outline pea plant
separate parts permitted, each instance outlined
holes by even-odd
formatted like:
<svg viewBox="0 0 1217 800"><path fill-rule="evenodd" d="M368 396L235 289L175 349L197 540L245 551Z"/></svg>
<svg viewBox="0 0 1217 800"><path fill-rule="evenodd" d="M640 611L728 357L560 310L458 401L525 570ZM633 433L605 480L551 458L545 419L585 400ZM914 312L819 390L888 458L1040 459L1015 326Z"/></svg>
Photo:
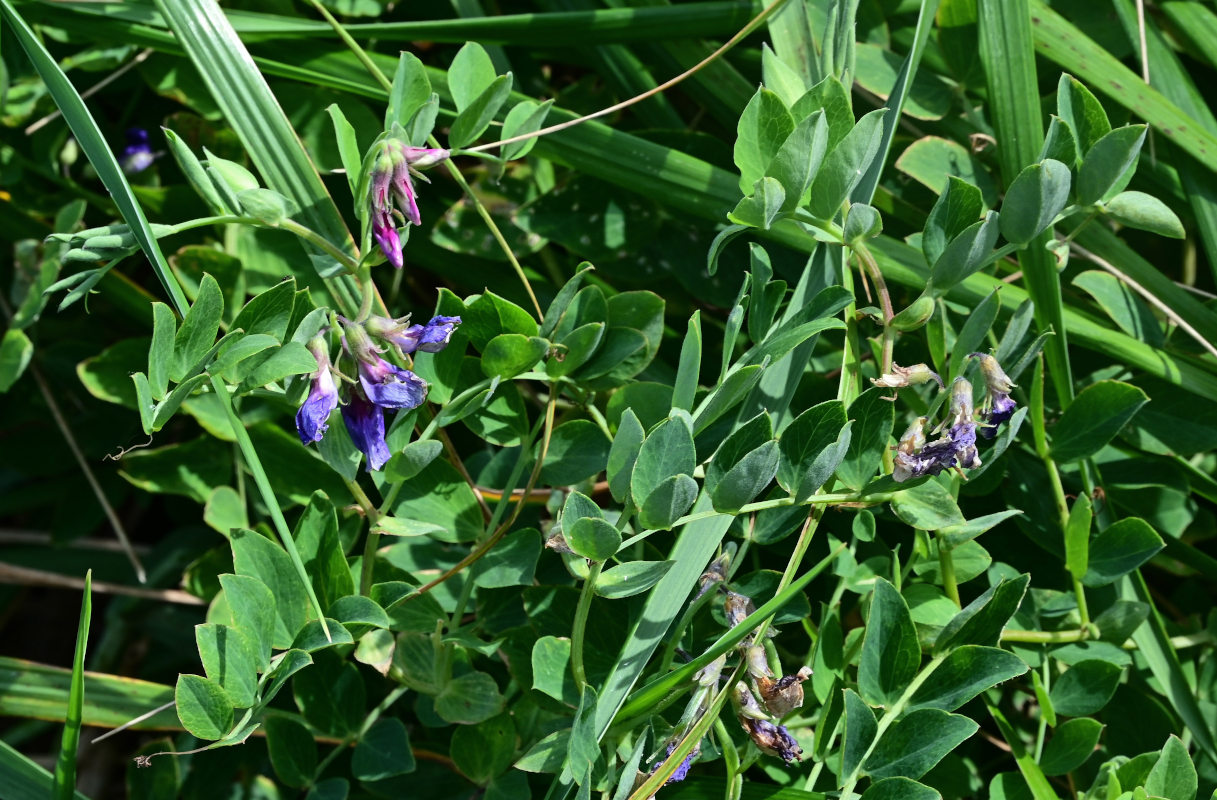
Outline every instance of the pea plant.
<svg viewBox="0 0 1217 800"><path fill-rule="evenodd" d="M29 719L0 742L0 793L7 797L251 797L590 798L1093 799L1217 797L1212 605L1217 375L1213 267L1217 128L1197 86L1210 69L1212 11L1200 3L1169 3L1151 13L1117 0L1098 40L1096 16L1022 0L862 4L841 0L655 5L455 4L455 18L421 20L378 0L218 4L211 0L55 7L2 0L7 126L56 107L0 160L0 187L28 206L4 223L15 253L0 362L1 401L14 419L49 414L72 456L52 466L37 451L52 435L6 428L6 506L23 527L54 519L50 539L0 541L0 575L16 584L84 589L72 667L16 643L0 656L0 714ZM95 99L67 77L85 63L111 71ZM100 109L123 104L133 126L119 147ZM34 486L50 477L82 498L65 508ZM96 528L119 541L102 561L82 547ZM1150 84L1121 61L1134 46L1156 76ZM43 732L53 732L52 770L38 763Z"/></svg>

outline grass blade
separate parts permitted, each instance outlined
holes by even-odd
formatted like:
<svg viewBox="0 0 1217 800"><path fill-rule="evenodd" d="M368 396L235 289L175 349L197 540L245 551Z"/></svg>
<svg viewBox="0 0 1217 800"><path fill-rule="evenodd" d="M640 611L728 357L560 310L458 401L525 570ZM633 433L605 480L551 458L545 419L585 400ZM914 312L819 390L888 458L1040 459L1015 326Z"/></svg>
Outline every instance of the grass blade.
<svg viewBox="0 0 1217 800"><path fill-rule="evenodd" d="M75 793L76 771L76 760L83 715L84 689L84 662L91 620L91 569L86 574L71 677L67 712L60 750L55 766L51 795L54 800L71 800Z"/></svg>
<svg viewBox="0 0 1217 800"><path fill-rule="evenodd" d="M981 0L978 5L981 60L988 82L990 114L1002 144L999 155L1004 183L1009 186L1022 168L1036 160L1043 142L1043 132L1029 0ZM1052 236L1050 230L1032 240L1018 256L1028 291L1035 304L1035 317L1040 330L1052 329L1055 334L1044 347L1061 408L1067 407L1074 396L1059 276L1054 261L1044 247Z"/></svg>
<svg viewBox="0 0 1217 800"><path fill-rule="evenodd" d="M41 77L84 153L94 167L126 223L130 226L141 248L150 260L157 275L178 312L184 315L189 305L184 293L172 273L129 183L86 105L64 73L20 15L14 10L9 0L0 0L0 12Z"/></svg>
<svg viewBox="0 0 1217 800"><path fill-rule="evenodd" d="M1217 761L1217 743L1206 716L1197 703L1195 687L1189 684L1153 599L1139 570L1123 578L1120 583L1121 595L1126 599L1138 601L1147 604L1151 610L1148 618L1133 635L1133 639L1172 706L1187 727L1196 743L1210 759Z"/></svg>
<svg viewBox="0 0 1217 800"><path fill-rule="evenodd" d="M71 670L19 659L0 657L0 684L6 688L0 695L0 715L55 721L67 720L72 676ZM91 727L116 728L172 702L174 698L174 687L130 678L86 672L84 676L84 702L82 708L82 724ZM180 729L180 724L172 708L139 722L135 727L142 729Z"/></svg>
<svg viewBox="0 0 1217 800"><path fill-rule="evenodd" d="M335 205L286 116L238 36L213 0L158 0L159 9L200 74L229 124L234 128L268 187L286 195L300 210L295 218L349 255L356 252L355 245ZM326 279L341 276L343 267L335 258L313 249L309 253L317 273ZM330 285L340 303L347 306L348 314L358 308L353 282L345 276Z"/></svg>
<svg viewBox="0 0 1217 800"><path fill-rule="evenodd" d="M0 739L0 796L8 800L46 800L52 789L52 776L48 771ZM74 792L68 796L78 800L89 800L84 795Z"/></svg>

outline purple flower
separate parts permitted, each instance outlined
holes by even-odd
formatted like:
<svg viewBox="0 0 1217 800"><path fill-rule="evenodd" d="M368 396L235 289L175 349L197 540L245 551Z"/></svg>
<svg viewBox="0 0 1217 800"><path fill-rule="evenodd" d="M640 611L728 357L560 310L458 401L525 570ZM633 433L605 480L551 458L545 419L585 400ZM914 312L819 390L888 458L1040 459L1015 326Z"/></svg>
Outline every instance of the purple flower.
<svg viewBox="0 0 1217 800"><path fill-rule="evenodd" d="M742 683L737 683L732 697L736 710L737 718L741 725L762 752L780 757L788 764L801 758L802 749L784 726L774 723L761 707L749 689Z"/></svg>
<svg viewBox="0 0 1217 800"><path fill-rule="evenodd" d="M444 349L448 344L456 326L462 322L460 317L435 316L425 325L406 325L408 317L395 320L375 316L367 321L366 326L369 333L394 345L404 354L411 354L417 351L435 353Z"/></svg>
<svg viewBox="0 0 1217 800"><path fill-rule="evenodd" d="M376 405L383 408L415 408L422 404L426 396L428 385L424 380L409 370L398 367L376 356L375 361L358 360L360 382L369 400Z"/></svg>
<svg viewBox="0 0 1217 800"><path fill-rule="evenodd" d="M119 160L124 173L130 175L142 171L153 163L155 156L150 147L148 130L139 128L131 128L126 133L127 144L122 153Z"/></svg>
<svg viewBox="0 0 1217 800"><path fill-rule="evenodd" d="M343 420L354 444L367 458L367 471L380 470L389 459L391 454L385 440L385 428L382 408L368 400L361 391L355 390L350 393L349 402L342 407Z"/></svg>
<svg viewBox="0 0 1217 800"><path fill-rule="evenodd" d="M403 263L400 239L396 233L395 214L410 224L421 225L421 216L417 205L413 177L426 180L417 170L442 162L450 156L448 150L411 147L395 137L388 137L379 143L370 176L369 207L373 234L389 262L399 269Z"/></svg>
<svg viewBox="0 0 1217 800"><path fill-rule="evenodd" d="M700 746L693 749L684 759L673 773L667 780L664 785L682 781L687 777L693 763L700 753ZM666 748L666 755L670 757L680 742L674 740L669 742ZM652 769L652 774L659 769L663 762L661 762Z"/></svg>
<svg viewBox="0 0 1217 800"><path fill-rule="evenodd" d="M330 367L330 360L325 342L320 336L312 340L308 346L318 363L318 370L312 374L312 385L308 396L296 414L296 424L302 443L319 442L328 428L328 418L339 402L337 389Z"/></svg>

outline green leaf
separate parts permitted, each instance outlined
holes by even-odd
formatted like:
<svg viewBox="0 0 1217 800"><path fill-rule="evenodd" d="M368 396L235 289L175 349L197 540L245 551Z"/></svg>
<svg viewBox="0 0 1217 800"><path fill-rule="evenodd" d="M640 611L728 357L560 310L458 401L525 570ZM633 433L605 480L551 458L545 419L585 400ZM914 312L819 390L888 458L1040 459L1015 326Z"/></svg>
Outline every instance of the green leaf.
<svg viewBox="0 0 1217 800"><path fill-rule="evenodd" d="M502 139L508 139L540 130L554 101L550 99L540 103L533 101L523 101L515 105L503 120ZM530 152L537 142L537 138L533 138L503 146L500 156L506 161L522 158Z"/></svg>
<svg viewBox="0 0 1217 800"><path fill-rule="evenodd" d="M295 301L296 287L294 278L290 278L251 299L241 310L231 324L230 330L242 329L247 337L254 334L263 334L271 336L279 343L285 340Z"/></svg>
<svg viewBox="0 0 1217 800"><path fill-rule="evenodd" d="M711 493L714 508L719 511L735 512L758 496L772 481L778 468L779 455L777 441L768 441L745 455L726 472L713 490L706 486Z"/></svg>
<svg viewBox="0 0 1217 800"><path fill-rule="evenodd" d="M665 530L670 529L691 507L698 496L699 488L696 481L687 474L676 474L662 480L646 497L639 510L638 519L641 524L650 529Z"/></svg>
<svg viewBox="0 0 1217 800"><path fill-rule="evenodd" d="M964 517L951 493L937 481L930 480L922 484L895 493L891 501L892 510L901 520L910 526L919 530L935 531L943 528L965 524Z"/></svg>
<svg viewBox="0 0 1217 800"><path fill-rule="evenodd" d="M878 469L894 425L894 405L885 399L885 390L873 388L864 392L855 399L849 409L849 417L854 423L845 457L835 472L839 480L851 489L860 490L874 477Z"/></svg>
<svg viewBox="0 0 1217 800"><path fill-rule="evenodd" d="M1119 521L1104 530L1091 542L1087 571L1083 574L1082 581L1087 587L1097 587L1109 584L1138 568L1163 549L1164 544L1161 538L1148 523L1138 517L1130 517Z"/></svg>
<svg viewBox="0 0 1217 800"><path fill-rule="evenodd" d="M676 415L663 421L650 432L641 446L631 474L631 495L640 507L662 481L670 477L680 475L692 475L696 462L696 453L687 416Z"/></svg>
<svg viewBox="0 0 1217 800"><path fill-rule="evenodd" d="M1133 385L1112 380L1104 380L1093 384L1082 391L1067 409L1052 431L1051 455L1059 462L1066 462L1088 457L1096 453L1113 438L1150 398L1140 389Z"/></svg>
<svg viewBox="0 0 1217 800"><path fill-rule="evenodd" d="M224 299L218 283L209 275L205 274L200 283L197 296L176 334L173 346L173 356L168 376L175 381L180 381L187 375L187 371L198 363L214 344L224 307Z"/></svg>
<svg viewBox="0 0 1217 800"><path fill-rule="evenodd" d="M545 484L566 486L573 485L596 475L605 467L612 445L599 427L589 420L572 420L556 427L553 432L539 479Z"/></svg>
<svg viewBox="0 0 1217 800"><path fill-rule="evenodd" d="M275 648L288 648L303 625L307 615L308 601L304 586L288 555L277 545L267 538L252 531L232 531L230 539L237 573L257 578L274 593L276 614L274 634L272 641Z"/></svg>
<svg viewBox="0 0 1217 800"><path fill-rule="evenodd" d="M1090 531L1093 516L1091 503L1089 497L1083 493L1075 502L1070 511L1065 533L1066 567L1076 579L1086 574L1089 555Z"/></svg>
<svg viewBox="0 0 1217 800"><path fill-rule="evenodd" d="M460 726L453 733L451 752L454 762L461 773L478 785L484 785L511 766L516 747L516 730L511 715L503 714L474 726Z"/></svg>
<svg viewBox="0 0 1217 800"><path fill-rule="evenodd" d="M1139 191L1122 191L1104 204L1104 212L1122 225L1152 232L1168 238L1183 239L1185 235L1184 227L1175 212L1163 202L1157 198Z"/></svg>
<svg viewBox="0 0 1217 800"><path fill-rule="evenodd" d="M754 364L749 366L733 368L719 384L699 405L693 415L693 434L699 435L709 427L713 422L742 401L761 379L765 364Z"/></svg>
<svg viewBox="0 0 1217 800"><path fill-rule="evenodd" d="M614 526L602 519L594 518L580 518L572 521L564 531L567 542L573 551L583 557L593 561L605 561L616 553L621 543L621 534Z"/></svg>
<svg viewBox="0 0 1217 800"><path fill-rule="evenodd" d="M432 439L413 441L406 445L400 453L395 454L385 468L386 476L393 481L406 481L418 475L434 461L443 450L442 442Z"/></svg>
<svg viewBox="0 0 1217 800"><path fill-rule="evenodd" d="M359 185L361 178L362 159L359 150L355 130L337 103L327 106L326 111L330 115L334 130L334 136L343 168L346 173L348 184L353 197L359 197ZM357 207L363 205L356 202Z"/></svg>
<svg viewBox="0 0 1217 800"><path fill-rule="evenodd" d="M998 212L990 211L985 216L983 220L968 227L950 242L933 264L931 272L932 283L935 290L940 293L958 284L982 266L989 257L999 234Z"/></svg>
<svg viewBox="0 0 1217 800"><path fill-rule="evenodd" d="M1041 160L1051 158L1064 164L1072 170L1077 168L1079 160L1078 145L1072 126L1060 117L1051 114L1049 126L1041 153Z"/></svg>
<svg viewBox="0 0 1217 800"><path fill-rule="evenodd" d="M978 222L984 207L981 191L974 185L960 178L948 175L948 181L927 217L921 243L927 264L933 265L943 253L948 244L970 227Z"/></svg>
<svg viewBox="0 0 1217 800"><path fill-rule="evenodd" d="M1069 720L1057 728L1052 738L1046 744L1040 764L1045 774L1049 776L1064 775L1081 766L1093 753L1104 726L1095 719L1084 717Z"/></svg>
<svg viewBox="0 0 1217 800"><path fill-rule="evenodd" d="M1002 682L1024 674L1028 668L1021 658L1009 652L993 647L966 645L954 650L942 661L913 695L908 704L907 709L931 708L953 711L982 692Z"/></svg>
<svg viewBox="0 0 1217 800"><path fill-rule="evenodd" d="M1007 191L1001 210L1000 229L1003 236L1011 243L1021 245L1026 244L1051 226L1056 217L1067 206L1071 184L1071 175L1069 167L1059 161L1045 158L1041 163L1029 165L1022 170Z"/></svg>
<svg viewBox="0 0 1217 800"><path fill-rule="evenodd" d="M535 570L542 551L542 541L538 531L532 528L512 532L489 552L475 563L473 571L476 586L483 588L499 588L513 586L528 586L532 584Z"/></svg>
<svg viewBox="0 0 1217 800"><path fill-rule="evenodd" d="M415 768L415 761L407 730L403 722L395 717L385 717L376 721L360 739L356 745L351 760L351 772L354 777L362 781L374 781L412 772Z"/></svg>
<svg viewBox="0 0 1217 800"><path fill-rule="evenodd" d="M673 390L672 407L692 412L699 379L702 354L702 338L700 320L700 310L695 310L689 321L687 330L682 346Z"/></svg>
<svg viewBox="0 0 1217 800"><path fill-rule="evenodd" d="M1185 746L1178 737L1172 734L1168 739L1157 762L1151 770L1145 784L1145 791L1155 797L1160 797L1166 800L1194 800L1198 787L1198 778L1196 769Z"/></svg>
<svg viewBox="0 0 1217 800"><path fill-rule="evenodd" d="M607 477L613 498L620 503L624 503L629 495L633 470L645 436L645 432L632 408L627 408L622 416L607 459Z"/></svg>
<svg viewBox="0 0 1217 800"><path fill-rule="evenodd" d="M337 645L346 645L354 643L354 638L349 631L336 620L326 617L324 629L321 620L317 619L308 620L297 634L291 645L291 649L307 653L313 653Z"/></svg>
<svg viewBox="0 0 1217 800"><path fill-rule="evenodd" d="M385 130L391 130L394 122L405 127L416 113L432 97L432 87L424 66L418 58L407 50L400 53L385 114ZM455 91L455 84L450 87ZM491 77L494 74L491 66Z"/></svg>
<svg viewBox="0 0 1217 800"><path fill-rule="evenodd" d="M1090 270L1078 274L1073 280L1073 284L1089 293L1115 323L1126 333L1134 338L1161 346L1163 339L1162 326L1144 300L1124 282L1104 271Z"/></svg>
<svg viewBox="0 0 1217 800"><path fill-rule="evenodd" d="M795 129L795 120L779 96L769 89L761 88L753 96L740 117L737 129L737 137L734 147L734 157L736 165L740 172L739 183L740 191L745 194L765 175L771 163L783 144Z"/></svg>
<svg viewBox="0 0 1217 800"><path fill-rule="evenodd" d="M846 688L844 692L845 725L843 737L841 771L841 776L851 776L861 764L872 743L877 732L877 725L874 713L868 705L851 689Z"/></svg>
<svg viewBox="0 0 1217 800"><path fill-rule="evenodd" d="M184 728L195 737L206 740L218 740L230 731L233 721L233 706L224 690L214 681L195 675L182 674L178 678L175 691L175 703L178 715Z"/></svg>
<svg viewBox="0 0 1217 800"><path fill-rule="evenodd" d="M878 211L871 206L859 203L855 203L850 206L845 222L843 237L847 245L855 245L879 235L883 229L882 217Z"/></svg>
<svg viewBox="0 0 1217 800"><path fill-rule="evenodd" d="M797 416L781 433L779 441L780 447L780 460L777 475L778 484L794 495L804 483L811 484L818 480L820 485L827 481L839 463L831 463L836 455L829 450L839 439L847 423L846 413L843 403L838 400L831 400L813 406Z"/></svg>
<svg viewBox="0 0 1217 800"><path fill-rule="evenodd" d="M268 715L263 722L269 756L276 775L283 783L294 788L304 788L311 785L318 761L317 747L312 734L304 725L292 718L278 715Z"/></svg>
<svg viewBox="0 0 1217 800"><path fill-rule="evenodd" d="M468 41L458 52L451 62L448 72L448 87L458 111L462 111L470 106L496 79L495 68L486 50L478 42Z"/></svg>
<svg viewBox="0 0 1217 800"><path fill-rule="evenodd" d="M767 167L764 174L777 180L784 190L785 199L782 205L782 211L790 211L800 205L819 169L827 148L828 126L822 111L818 111L810 116L799 121L774 155Z"/></svg>
<svg viewBox="0 0 1217 800"><path fill-rule="evenodd" d="M874 782L862 795L861 800L941 800L942 795L935 789L905 777L893 777Z"/></svg>
<svg viewBox="0 0 1217 800"><path fill-rule="evenodd" d="M347 628L352 638L357 639L373 628L389 628L392 624L390 618L381 606L369 597L353 594L337 598L328 609L329 615Z"/></svg>
<svg viewBox="0 0 1217 800"><path fill-rule="evenodd" d="M449 722L459 724L475 724L491 718L503 710L504 701L493 678L489 674L474 671L460 676L447 683L435 699L435 710L440 717Z"/></svg>
<svg viewBox="0 0 1217 800"><path fill-rule="evenodd" d="M473 142L487 129L497 113L510 95L512 86L512 75L510 72L496 78L483 92L458 114L450 129L449 136L449 146L454 149L463 147Z"/></svg>
<svg viewBox="0 0 1217 800"><path fill-rule="evenodd" d="M269 666L275 627L275 597L269 588L255 576L226 574L218 576L224 591L225 600L232 614L234 625L247 639L251 655L258 672L265 672Z"/></svg>
<svg viewBox="0 0 1217 800"><path fill-rule="evenodd" d="M210 623L195 626L195 639L203 666L208 678L223 689L234 707L248 708L253 706L256 700L258 663L251 643L240 629Z"/></svg>
<svg viewBox="0 0 1217 800"><path fill-rule="evenodd" d="M972 719L931 708L926 708L910 712L894 724L882 737L865 763L865 770L875 779L900 776L916 780L927 772L956 747L975 733L979 726Z"/></svg>
<svg viewBox="0 0 1217 800"><path fill-rule="evenodd" d="M879 152L883 137L883 119L889 111L885 107L865 114L847 135L825 157L812 183L809 211L819 219L831 219L839 211L842 204L851 194Z"/></svg>
<svg viewBox="0 0 1217 800"><path fill-rule="evenodd" d="M597 595L610 599L622 598L636 595L648 590L658 582L672 567L672 561L631 561L616 566L602 572L597 579L594 588Z"/></svg>
<svg viewBox="0 0 1217 800"><path fill-rule="evenodd" d="M1098 140L1084 156L1078 174L1077 196L1079 205L1089 205L1099 201L1112 190L1119 191L1127 184L1146 136L1147 127L1143 125L1130 125L1111 131Z"/></svg>
<svg viewBox="0 0 1217 800"><path fill-rule="evenodd" d="M784 188L775 178L767 176L757 180L751 193L739 202L733 211L728 214L728 219L735 223L768 230L777 219L782 210L788 204Z"/></svg>
<svg viewBox="0 0 1217 800"><path fill-rule="evenodd" d="M1098 99L1079 81L1071 75L1063 74L1058 83L1057 96L1058 114L1075 134L1078 144L1079 156L1086 154L1096 142L1111 131L1111 126L1106 113Z"/></svg>
<svg viewBox="0 0 1217 800"><path fill-rule="evenodd" d="M538 325L529 313L519 306L487 290L468 304L462 315L461 332L468 335L475 348L484 352L490 340L501 333L514 333L529 337L538 336Z"/></svg>
<svg viewBox="0 0 1217 800"><path fill-rule="evenodd" d="M1053 685L1050 696L1054 708L1059 715L1074 717L1094 714L1105 706L1115 692L1122 670L1119 666L1103 660L1092 659L1082 661L1074 665Z"/></svg>
<svg viewBox="0 0 1217 800"><path fill-rule="evenodd" d="M21 377L31 360L33 353L33 345L27 335L21 329L11 328L5 332L0 344L0 393L6 392Z"/></svg>
<svg viewBox="0 0 1217 800"><path fill-rule="evenodd" d="M539 337L526 337L520 334L500 334L489 341L484 349L481 361L482 372L489 377L508 379L528 370L544 357L550 346L548 341Z"/></svg>
<svg viewBox="0 0 1217 800"><path fill-rule="evenodd" d="M176 318L170 307L162 303L153 303L153 334L151 346L149 351L148 376L153 398L159 401L166 396L169 377L174 357L174 341L177 330Z"/></svg>
<svg viewBox="0 0 1217 800"><path fill-rule="evenodd" d="M1023 574L1012 580L1004 580L991 587L961 610L942 630L935 641L934 650L936 654L961 645L972 644L992 646L999 642L1002 630L1019 607L1030 581L1030 575Z"/></svg>
<svg viewBox="0 0 1217 800"><path fill-rule="evenodd" d="M915 629L905 601L891 584L882 578L876 578L858 670L859 694L871 705L886 705L896 700L918 671L921 654Z"/></svg>

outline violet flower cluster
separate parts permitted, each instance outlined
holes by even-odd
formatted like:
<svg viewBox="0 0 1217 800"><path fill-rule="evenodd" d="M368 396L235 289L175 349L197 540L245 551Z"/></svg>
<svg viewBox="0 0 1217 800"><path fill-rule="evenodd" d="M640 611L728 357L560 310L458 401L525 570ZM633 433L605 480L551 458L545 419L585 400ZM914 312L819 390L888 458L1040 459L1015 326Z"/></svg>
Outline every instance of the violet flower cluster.
<svg viewBox="0 0 1217 800"><path fill-rule="evenodd" d="M419 407L426 398L427 382L410 370L399 367L380 356L390 348L402 358L416 352L438 352L447 345L456 327L461 321L459 317L436 316L424 325L410 325L408 318L394 319L373 317L363 324L342 320L342 349L339 363L348 370L354 365L356 378L348 377L331 362L328 343L321 334L308 343L308 348L317 360L318 369L311 377L311 390L295 416L297 428L303 444L321 441L328 428L328 419L335 408L340 408L344 424L354 444L366 456L368 471L380 470L391 456L385 437L384 411ZM384 341L388 348L378 346L373 339ZM341 390L334 376L341 378Z"/></svg>
<svg viewBox="0 0 1217 800"><path fill-rule="evenodd" d="M986 386L986 397L978 412L973 408L973 385L963 377L957 377L950 386L950 398L947 419L937 427L943 433L936 439L928 442L925 432L928 418L920 417L912 423L900 439L896 449L892 476L895 481L902 482L925 475L936 475L953 468L962 470L979 468L982 463L976 447L977 433L990 440L994 437L999 426L1011 418L1017 405L1008 393L1015 386L992 355L973 353L968 357L978 359ZM876 381L877 386L892 384Z"/></svg>
<svg viewBox="0 0 1217 800"><path fill-rule="evenodd" d="M450 156L449 150L412 147L397 137L388 137L377 143L378 152L374 155L371 168L368 201L373 236L387 259L397 269L403 268L402 244L398 231L398 220L408 224L421 225L421 217L417 204L413 177L427 180L418 170L443 162Z"/></svg>
<svg viewBox="0 0 1217 800"><path fill-rule="evenodd" d="M151 149L148 130L140 128L131 128L126 131L126 139L127 143L119 158L120 166L125 174L130 175L140 172L150 166L156 158L156 154Z"/></svg>

